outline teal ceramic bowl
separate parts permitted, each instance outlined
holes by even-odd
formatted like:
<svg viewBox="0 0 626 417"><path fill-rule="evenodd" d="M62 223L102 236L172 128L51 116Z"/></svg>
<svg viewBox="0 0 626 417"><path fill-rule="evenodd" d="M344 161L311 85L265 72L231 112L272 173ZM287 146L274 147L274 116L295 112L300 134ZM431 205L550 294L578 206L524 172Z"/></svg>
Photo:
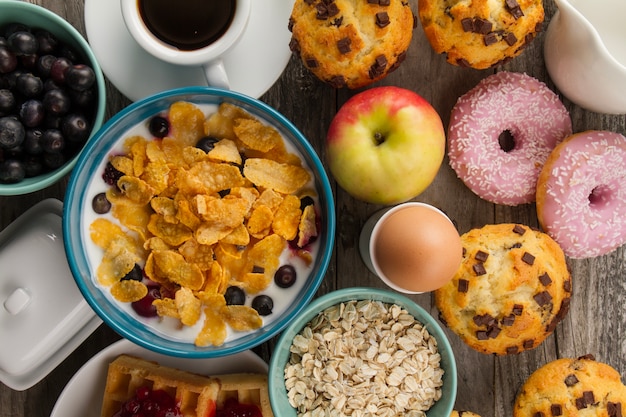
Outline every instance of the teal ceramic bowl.
<svg viewBox="0 0 626 417"><path fill-rule="evenodd" d="M92 68L96 75L97 91L98 95L97 109L93 121L91 136L101 127L105 116L106 100L105 80L99 64L88 43L78 30L58 15L38 5L16 0L0 0L0 27L13 22L21 23L31 27L48 30L60 40L71 47L77 52L82 55L84 59ZM80 152L58 169L38 176L24 179L18 183L10 184L0 183L0 195L19 195L34 192L45 188L57 182L69 173L75 165L79 156Z"/></svg>
<svg viewBox="0 0 626 417"><path fill-rule="evenodd" d="M297 417L297 412L289 403L285 386L284 371L291 354L290 349L293 340L309 322L325 309L341 303L353 300L375 300L391 304L396 304L404 308L426 327L429 333L436 339L441 357L440 367L444 370L442 396L425 414L429 417L450 417L456 399L457 387L457 369L452 349L446 336L442 329L436 321L427 311L410 299L395 292L372 288L349 288L335 291L314 300L294 319L281 335L272 354L269 370L269 392L271 404L274 415L284 417Z"/></svg>
<svg viewBox="0 0 626 417"><path fill-rule="evenodd" d="M191 358L204 358L228 355L253 348L279 333L312 299L323 279L333 251L335 228L335 210L330 182L322 164L314 149L300 131L279 112L259 100L231 91L205 87L187 87L163 92L135 102L109 119L85 148L70 178L64 203L63 224L64 241L70 269L80 290L87 301L104 322L121 335L142 347L167 355ZM91 257L88 214L92 212L93 184L102 184L102 165L128 135L128 131L152 117L166 111L176 101L185 101L201 106L217 106L223 102L238 106L260 120L276 128L290 145L297 149L312 173L318 193L320 221L317 254L306 277L298 278L303 285L293 287L295 294L289 295L283 309L277 309L264 326L218 346L195 346L194 343L170 337L154 329L150 320L143 321L135 314L131 314L108 296L109 290L96 282L96 271L100 262Z"/></svg>

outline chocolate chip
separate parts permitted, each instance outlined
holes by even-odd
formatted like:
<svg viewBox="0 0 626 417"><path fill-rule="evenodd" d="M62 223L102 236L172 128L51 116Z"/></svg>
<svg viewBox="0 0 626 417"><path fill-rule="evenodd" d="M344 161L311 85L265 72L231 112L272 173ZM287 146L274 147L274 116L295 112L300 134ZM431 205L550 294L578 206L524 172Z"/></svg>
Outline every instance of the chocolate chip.
<svg viewBox="0 0 626 417"><path fill-rule="evenodd" d="M501 330L499 327L491 327L488 331L487 335L488 335L489 338L495 338L500 334Z"/></svg>
<svg viewBox="0 0 626 417"><path fill-rule="evenodd" d="M497 37L495 33L488 33L490 34L486 34L483 38L484 44L485 46L489 46L498 42Z"/></svg>
<svg viewBox="0 0 626 417"><path fill-rule="evenodd" d="M522 244L520 243L517 243L513 244L510 248L510 249L514 249L521 248L522 246Z"/></svg>
<svg viewBox="0 0 626 417"><path fill-rule="evenodd" d="M513 227L513 232L517 234L522 235L526 232L526 230L523 226L519 225L515 225L514 229Z"/></svg>
<svg viewBox="0 0 626 417"><path fill-rule="evenodd" d="M545 286L551 285L552 281L548 273L545 273L540 276L539 277L539 281Z"/></svg>
<svg viewBox="0 0 626 417"><path fill-rule="evenodd" d="M523 343L523 348L525 349L529 349L533 348L534 344L534 340L532 339L528 339L530 340L525 340Z"/></svg>
<svg viewBox="0 0 626 417"><path fill-rule="evenodd" d="M571 292L572 289L571 280L566 280L568 281L564 281L563 288L566 292Z"/></svg>
<svg viewBox="0 0 626 417"><path fill-rule="evenodd" d="M513 46L517 41L517 39L515 35L511 32L508 32L504 38L505 41L509 46Z"/></svg>
<svg viewBox="0 0 626 417"><path fill-rule="evenodd" d="M535 32L542 32L543 30L543 22L538 22L535 26Z"/></svg>
<svg viewBox="0 0 626 417"><path fill-rule="evenodd" d="M524 38L524 42L525 44L529 44L534 38L534 34L530 33L527 33Z"/></svg>
<svg viewBox="0 0 626 417"><path fill-rule="evenodd" d="M468 280L463 279L459 279L458 284L458 291L461 293L466 293L468 292L469 282Z"/></svg>
<svg viewBox="0 0 626 417"><path fill-rule="evenodd" d="M524 15L519 4L516 0L506 0L505 3L507 8L516 20Z"/></svg>
<svg viewBox="0 0 626 417"><path fill-rule="evenodd" d="M545 417L544 413L540 411L533 413L533 417Z"/></svg>
<svg viewBox="0 0 626 417"><path fill-rule="evenodd" d="M265 269L264 267L256 265L254 265L252 269L252 273L264 273Z"/></svg>
<svg viewBox="0 0 626 417"><path fill-rule="evenodd" d="M496 323L496 319L494 317L487 313L488 314L479 315L475 315L473 318L474 323L478 326L492 326Z"/></svg>
<svg viewBox="0 0 626 417"><path fill-rule="evenodd" d="M327 6L322 2L321 2L316 5L316 18L319 20L324 20L328 19L329 16Z"/></svg>
<svg viewBox="0 0 626 417"><path fill-rule="evenodd" d="M368 0L368 4L379 4L379 1L377 0Z"/></svg>
<svg viewBox="0 0 626 417"><path fill-rule="evenodd" d="M346 86L346 81L344 77L340 75L336 75L329 80L329 84L335 88L342 88Z"/></svg>
<svg viewBox="0 0 626 417"><path fill-rule="evenodd" d="M462 18L461 24L464 31L465 32L474 32L474 20L471 18L464 18L463 20Z"/></svg>
<svg viewBox="0 0 626 417"><path fill-rule="evenodd" d="M545 291L542 292L537 294L533 297L539 306L543 307L543 306L548 304L552 301L552 297L549 292Z"/></svg>
<svg viewBox="0 0 626 417"><path fill-rule="evenodd" d="M607 412L609 417L622 417L621 404L622 403L618 403L608 402L607 405Z"/></svg>
<svg viewBox="0 0 626 417"><path fill-rule="evenodd" d="M586 408L587 406L585 399L582 397L580 397L575 399L575 404L578 410Z"/></svg>
<svg viewBox="0 0 626 417"><path fill-rule="evenodd" d="M319 64L317 60L314 58L310 58L306 59L306 66L310 68L317 68Z"/></svg>
<svg viewBox="0 0 626 417"><path fill-rule="evenodd" d="M486 274L486 270L483 264L482 263L478 263L473 265L473 269L476 275L479 276L484 275Z"/></svg>
<svg viewBox="0 0 626 417"><path fill-rule="evenodd" d="M481 330L476 332L476 336L477 340L488 340L489 338L487 331Z"/></svg>
<svg viewBox="0 0 626 417"><path fill-rule="evenodd" d="M511 315L504 317L501 322L503 326L511 326L514 324L515 320L515 316L516 315L512 314Z"/></svg>
<svg viewBox="0 0 626 417"><path fill-rule="evenodd" d="M288 30L291 32L295 23L295 20L291 17L290 16L288 23Z"/></svg>
<svg viewBox="0 0 626 417"><path fill-rule="evenodd" d="M589 354L584 355L577 358L579 360L588 360L595 361L595 357L594 355L589 353Z"/></svg>
<svg viewBox="0 0 626 417"><path fill-rule="evenodd" d="M584 391L583 393L583 397L587 405L591 405L595 403L595 399L594 396L593 391Z"/></svg>
<svg viewBox="0 0 626 417"><path fill-rule="evenodd" d="M347 37L345 37L337 41L337 47L340 53L342 54L346 54L350 52L351 50L351 39Z"/></svg>
<svg viewBox="0 0 626 417"><path fill-rule="evenodd" d="M522 261L529 265L533 265L534 264L535 256L532 255L527 252L525 252L522 257Z"/></svg>
<svg viewBox="0 0 626 417"><path fill-rule="evenodd" d="M563 412L562 411L562 405L558 404L552 404L551 407L551 412L552 416L561 416Z"/></svg>
<svg viewBox="0 0 626 417"><path fill-rule="evenodd" d="M514 315L519 316L522 314L524 307L523 305L518 304L514 304L512 312Z"/></svg>
<svg viewBox="0 0 626 417"><path fill-rule="evenodd" d="M305 3L309 5L310 5L314 4L316 0L305 0Z"/></svg>
<svg viewBox="0 0 626 417"><path fill-rule="evenodd" d="M390 4L390 0L379 0L379 5L384 6L389 6Z"/></svg>
<svg viewBox="0 0 626 417"><path fill-rule="evenodd" d="M332 25L336 27L340 27L342 25L343 21L343 16L339 16L341 17L336 18L332 21Z"/></svg>
<svg viewBox="0 0 626 417"><path fill-rule="evenodd" d="M376 14L376 25L381 28L383 28L389 25L390 24L390 20L387 12L379 12L377 13Z"/></svg>
<svg viewBox="0 0 626 417"><path fill-rule="evenodd" d="M488 253L479 250L476 254L474 258L480 262L484 262L488 259L489 255Z"/></svg>
<svg viewBox="0 0 626 417"><path fill-rule="evenodd" d="M384 54L383 56L382 54L376 57L374 62L370 68L368 73L370 78L374 79L383 74L387 66L387 59Z"/></svg>
<svg viewBox="0 0 626 417"><path fill-rule="evenodd" d="M329 3L327 7L327 13L329 18L334 16L338 14L340 11L338 7L335 3Z"/></svg>
<svg viewBox="0 0 626 417"><path fill-rule="evenodd" d="M569 374L564 380L565 385L569 387L571 387L578 383L579 381L575 374Z"/></svg>
<svg viewBox="0 0 626 417"><path fill-rule="evenodd" d="M300 51L300 47L299 43L295 38L291 38L289 45L290 50L295 53L299 53Z"/></svg>
<svg viewBox="0 0 626 417"><path fill-rule="evenodd" d="M458 58L456 62L458 66L465 68L469 68L471 66L469 62L466 59L462 58Z"/></svg>
<svg viewBox="0 0 626 417"><path fill-rule="evenodd" d="M509 346L511 347L507 347L506 350L507 354L517 354L519 351L519 347L517 346Z"/></svg>
<svg viewBox="0 0 626 417"><path fill-rule="evenodd" d="M493 25L489 20L480 18L475 18L473 24L475 33L486 35L490 33L492 31Z"/></svg>

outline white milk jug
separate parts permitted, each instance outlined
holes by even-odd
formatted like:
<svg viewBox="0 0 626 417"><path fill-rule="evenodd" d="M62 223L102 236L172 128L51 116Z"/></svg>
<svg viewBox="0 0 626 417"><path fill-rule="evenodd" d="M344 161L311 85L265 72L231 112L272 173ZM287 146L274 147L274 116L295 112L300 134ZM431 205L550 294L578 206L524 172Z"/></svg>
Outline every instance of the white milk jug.
<svg viewBox="0 0 626 417"><path fill-rule="evenodd" d="M555 0L558 10L551 20L545 37L544 54L547 70L558 89L571 101L588 110L601 113L619 114L626 113L626 0Z"/></svg>

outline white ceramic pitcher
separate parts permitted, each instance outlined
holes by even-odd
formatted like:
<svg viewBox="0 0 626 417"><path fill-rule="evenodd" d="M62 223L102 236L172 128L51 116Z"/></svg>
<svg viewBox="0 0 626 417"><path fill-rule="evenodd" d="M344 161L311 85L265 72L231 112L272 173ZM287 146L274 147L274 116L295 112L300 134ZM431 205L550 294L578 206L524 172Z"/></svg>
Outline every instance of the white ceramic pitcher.
<svg viewBox="0 0 626 417"><path fill-rule="evenodd" d="M626 113L626 15L626 0L555 0L558 10L551 20L545 38L544 53L547 70L558 89L571 101L588 110L601 113L619 114Z"/></svg>

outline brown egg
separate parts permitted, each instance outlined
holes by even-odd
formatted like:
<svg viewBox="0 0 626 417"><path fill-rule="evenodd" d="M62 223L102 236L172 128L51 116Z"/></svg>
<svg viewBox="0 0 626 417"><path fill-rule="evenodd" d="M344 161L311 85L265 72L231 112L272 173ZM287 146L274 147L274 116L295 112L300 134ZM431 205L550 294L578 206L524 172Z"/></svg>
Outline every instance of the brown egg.
<svg viewBox="0 0 626 417"><path fill-rule="evenodd" d="M383 219L378 228L373 245L373 261L386 279L396 286L411 292L421 292L432 291L441 287L452 279L461 263L462 257L462 247L459 233L449 219L442 213L430 207L421 205L408 205Z"/></svg>

